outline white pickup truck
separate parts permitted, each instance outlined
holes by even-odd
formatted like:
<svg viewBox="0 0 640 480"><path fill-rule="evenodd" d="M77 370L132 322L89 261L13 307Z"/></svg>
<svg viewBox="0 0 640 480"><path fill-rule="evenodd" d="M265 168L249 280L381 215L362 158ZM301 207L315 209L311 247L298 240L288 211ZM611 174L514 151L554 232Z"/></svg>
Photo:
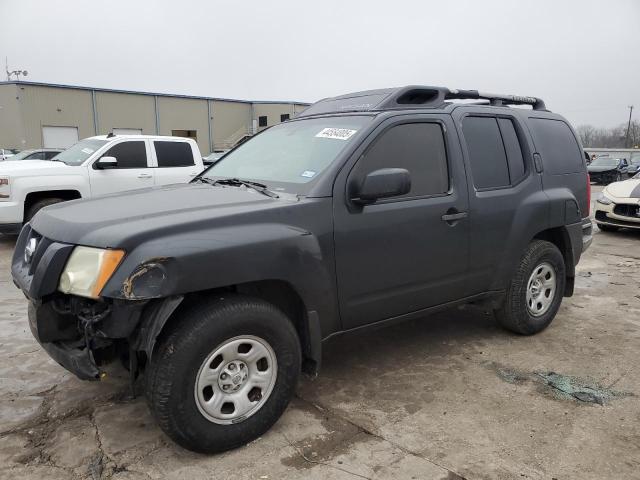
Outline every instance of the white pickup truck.
<svg viewBox="0 0 640 480"><path fill-rule="evenodd" d="M10 234L18 233L23 223L29 221L42 207L63 201L84 198L159 185L188 182L204 169L201 153L195 141L187 138L139 135L111 135L97 136L84 139L50 160L13 161L9 160L0 163L0 233Z"/></svg>

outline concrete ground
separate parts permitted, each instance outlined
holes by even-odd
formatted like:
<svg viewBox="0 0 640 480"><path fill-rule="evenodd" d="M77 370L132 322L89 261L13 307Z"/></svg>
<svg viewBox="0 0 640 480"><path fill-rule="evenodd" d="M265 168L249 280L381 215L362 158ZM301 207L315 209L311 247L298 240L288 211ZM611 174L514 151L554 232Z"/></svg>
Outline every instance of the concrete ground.
<svg viewBox="0 0 640 480"><path fill-rule="evenodd" d="M169 478L186 479L386 479L640 479L640 369L636 368L640 341L640 233L620 232L616 234L597 232L594 243L579 265L575 296L565 300L557 318L545 332L533 337L515 336L497 327L491 313L472 307L461 308L417 321L359 335L340 337L326 346L323 370L316 380L304 379L288 411L270 432L247 446L225 454L208 456L194 454L175 446L155 425L142 398L128 399L127 377L118 369L102 383L81 383L48 358L32 338L27 325L25 300L11 282L8 268L14 241L0 237L0 479L111 478L125 480Z"/></svg>

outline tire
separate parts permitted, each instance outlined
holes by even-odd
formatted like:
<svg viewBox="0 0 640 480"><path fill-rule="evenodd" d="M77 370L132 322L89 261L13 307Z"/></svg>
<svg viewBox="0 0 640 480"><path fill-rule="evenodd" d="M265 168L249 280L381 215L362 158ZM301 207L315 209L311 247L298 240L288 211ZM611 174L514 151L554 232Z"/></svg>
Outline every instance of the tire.
<svg viewBox="0 0 640 480"><path fill-rule="evenodd" d="M618 231L620 227L614 226L598 223L596 223L598 227L601 231L608 232L614 232Z"/></svg>
<svg viewBox="0 0 640 480"><path fill-rule="evenodd" d="M242 446L264 434L282 415L294 393L300 373L301 353L297 332L288 317L275 306L260 299L237 295L198 301L180 308L172 319L167 331L161 335L146 370L146 397L153 415L164 432L179 445L192 451L203 453L216 453ZM217 398L228 399L219 384L231 367L231 363L240 362L242 349L234 343L244 340L265 349L267 370L273 369L270 386L265 386L258 392L254 392L252 376L258 369L259 360L252 364L247 361L243 371L248 372L249 378L241 381L235 394L257 406L257 410L233 421L205 416L209 414L221 416L230 414L223 409L231 402L235 415L236 401L224 403L212 413L205 411L206 406L202 399L212 392L209 400L214 403ZM217 361L218 374L211 386L201 387L200 381ZM224 354L213 357L219 348L227 349ZM232 346L234 350L229 357L227 353ZM239 373L243 365L236 364ZM250 387L246 397L242 393ZM252 354L253 346L247 355Z"/></svg>
<svg viewBox="0 0 640 480"><path fill-rule="evenodd" d="M509 285L503 305L495 311L497 319L503 327L518 334L529 335L537 333L545 329L554 318L560 306L565 288L566 278L564 258L558 248L550 242L539 240L535 240L529 244ZM540 283L540 280L548 281L546 277L546 272L555 277L555 286L552 292L545 283ZM542 296L534 297L530 307L528 293L535 286ZM536 277L537 285L530 283L537 273L542 271L543 277ZM546 305L545 309L539 309L540 305Z"/></svg>
<svg viewBox="0 0 640 480"><path fill-rule="evenodd" d="M24 223L30 222L39 210L50 205L56 204L64 201L63 199L57 198L45 198L47 199L40 200L31 205L27 211L25 216Z"/></svg>

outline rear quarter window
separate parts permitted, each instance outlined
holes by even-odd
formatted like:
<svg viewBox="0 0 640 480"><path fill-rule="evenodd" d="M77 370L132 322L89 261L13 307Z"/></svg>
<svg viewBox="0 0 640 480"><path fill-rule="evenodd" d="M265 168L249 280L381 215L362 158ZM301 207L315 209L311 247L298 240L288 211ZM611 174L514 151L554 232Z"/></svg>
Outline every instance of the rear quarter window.
<svg viewBox="0 0 640 480"><path fill-rule="evenodd" d="M565 174L582 172L584 170L583 159L583 154L576 139L568 125L564 122L560 120L537 118L529 118L529 122L536 149L541 156L545 171L551 174Z"/></svg>

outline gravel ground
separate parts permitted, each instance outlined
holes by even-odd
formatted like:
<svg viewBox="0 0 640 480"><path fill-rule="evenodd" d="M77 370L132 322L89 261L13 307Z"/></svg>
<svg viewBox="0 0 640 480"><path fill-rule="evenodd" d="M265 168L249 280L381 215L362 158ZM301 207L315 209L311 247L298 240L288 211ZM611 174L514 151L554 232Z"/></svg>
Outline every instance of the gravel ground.
<svg viewBox="0 0 640 480"><path fill-rule="evenodd" d="M130 399L126 373L115 368L103 383L85 383L77 380L48 358L32 338L27 325L25 300L10 280L9 265L14 243L9 237L0 237L0 479L112 478L117 479L181 478L188 479L344 479L354 478L461 479L640 479L640 370L635 368L640 345L640 233L622 232L616 234L597 232L593 245L579 265L575 296L565 300L557 318L547 330L534 337L518 337L497 328L492 314L474 307L461 308L416 321L358 335L343 336L326 345L323 369L317 379L304 379L288 411L269 433L247 446L224 454L211 456L197 455L175 446L155 425L142 398Z"/></svg>

